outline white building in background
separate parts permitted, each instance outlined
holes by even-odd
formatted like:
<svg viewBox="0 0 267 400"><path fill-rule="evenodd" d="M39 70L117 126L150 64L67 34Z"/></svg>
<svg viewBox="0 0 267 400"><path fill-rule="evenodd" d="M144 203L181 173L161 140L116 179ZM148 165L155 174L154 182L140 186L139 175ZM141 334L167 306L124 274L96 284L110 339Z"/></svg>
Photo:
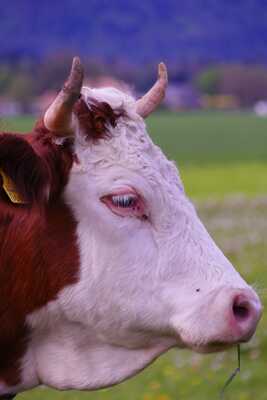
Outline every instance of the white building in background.
<svg viewBox="0 0 267 400"><path fill-rule="evenodd" d="M267 117L267 102L266 100L262 100L255 103L254 108L253 107L255 113L259 116L263 117Z"/></svg>

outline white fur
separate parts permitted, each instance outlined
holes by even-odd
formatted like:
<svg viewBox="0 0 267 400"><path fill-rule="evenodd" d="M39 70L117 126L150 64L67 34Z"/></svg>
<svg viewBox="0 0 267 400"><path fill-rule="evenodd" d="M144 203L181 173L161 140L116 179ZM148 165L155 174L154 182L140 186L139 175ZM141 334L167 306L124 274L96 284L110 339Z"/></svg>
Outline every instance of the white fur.
<svg viewBox="0 0 267 400"><path fill-rule="evenodd" d="M100 139L97 144L87 141L82 131L76 132L75 151L80 163L74 165L64 194L65 200L71 208L78 223L77 242L80 253L80 278L78 283L62 290L57 300L28 317L28 322L33 329L31 345L37 375L40 382L62 389L68 388L89 389L102 387L119 382L139 371L160 354L175 345L205 350L212 340L225 340L231 336L225 320L225 309L234 290L249 288L207 233L185 193L176 166L166 158L158 147L153 144L146 131L144 121L135 113L135 100L115 89L94 89L83 88L83 97L90 107L90 100L107 101L114 110L125 112L114 129L110 127L111 139ZM115 215L100 201L100 197L124 186L134 187L144 198L148 209L149 221L144 221L140 219Z"/></svg>

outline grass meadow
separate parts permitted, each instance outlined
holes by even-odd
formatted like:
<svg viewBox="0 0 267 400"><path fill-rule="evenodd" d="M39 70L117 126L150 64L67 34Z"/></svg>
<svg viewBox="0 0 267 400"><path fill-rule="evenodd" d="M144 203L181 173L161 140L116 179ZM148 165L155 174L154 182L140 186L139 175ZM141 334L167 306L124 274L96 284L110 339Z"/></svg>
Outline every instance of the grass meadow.
<svg viewBox="0 0 267 400"><path fill-rule="evenodd" d="M251 114L198 113L184 114L159 113L148 119L148 128L155 142L161 146L170 158L177 162L188 194L194 201L201 217L214 238L225 253L244 277L256 287L263 301L267 306L267 119L259 118ZM209 355L195 354L186 350L173 350L161 357L151 366L136 377L116 387L93 392L58 392L47 389L38 389L18 396L22 400L68 400L81 400L85 399L104 400L160 400L183 399L198 400L219 399L219 392L226 380L237 365L236 349L222 353ZM267 319L264 315L256 334L250 343L241 346L241 373L233 382L225 394L226 400L248 400L252 399L267 400ZM32 118L23 117L10 120L1 120L1 130L16 130L27 131L33 124Z"/></svg>

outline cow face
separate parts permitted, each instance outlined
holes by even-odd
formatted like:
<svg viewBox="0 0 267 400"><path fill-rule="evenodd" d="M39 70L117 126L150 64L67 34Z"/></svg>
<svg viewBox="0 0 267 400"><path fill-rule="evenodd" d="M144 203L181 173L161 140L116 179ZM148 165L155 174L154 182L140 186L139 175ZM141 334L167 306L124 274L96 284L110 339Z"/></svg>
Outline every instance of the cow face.
<svg viewBox="0 0 267 400"><path fill-rule="evenodd" d="M260 303L256 294L245 282L218 248L204 227L186 194L176 166L166 158L158 147L153 144L146 131L144 121L135 112L135 103L133 99L114 89L104 89L94 90L83 87L82 96L88 107L95 101L108 103L114 111L121 114L115 128L109 127L110 135L108 139L101 139L96 143L88 143L82 128L76 135L75 150L78 161L73 167L65 194L66 199L78 222L78 241L81 257L81 279L76 289L84 295L77 305L82 311L82 320L90 325L94 320L94 327L107 341L129 347L139 347L157 337L173 337L179 346L186 346L199 351L209 351L222 348L226 345L248 340L255 330L260 314ZM87 300L93 298L93 303Z"/></svg>

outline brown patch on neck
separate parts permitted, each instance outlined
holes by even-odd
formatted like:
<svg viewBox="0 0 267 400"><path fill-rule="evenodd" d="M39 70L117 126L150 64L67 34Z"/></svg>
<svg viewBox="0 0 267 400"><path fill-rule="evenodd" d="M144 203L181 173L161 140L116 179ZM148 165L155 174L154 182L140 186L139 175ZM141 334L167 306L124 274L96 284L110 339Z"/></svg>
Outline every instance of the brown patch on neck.
<svg viewBox="0 0 267 400"><path fill-rule="evenodd" d="M96 140L109 137L110 135L108 128L110 124L110 126L115 127L119 118L123 115L123 112L115 112L108 103L95 101L90 103L89 108L81 97L76 103L74 107L74 112L78 119L83 131L88 139Z"/></svg>
<svg viewBox="0 0 267 400"><path fill-rule="evenodd" d="M59 292L67 286L76 283L79 278L79 255L76 243L76 224L70 210L60 198L45 210L45 215L41 215L33 209L27 211L20 209L1 209L0 220L0 291L1 295L0 308L0 380L9 386L20 384L21 360L27 350L31 332L25 323L27 315L46 305L50 301L55 300Z"/></svg>
<svg viewBox="0 0 267 400"><path fill-rule="evenodd" d="M3 182L0 176L0 382L4 382L9 387L19 384L21 380L21 361L27 350L31 333L30 329L26 324L26 317L31 313L46 305L50 301L55 300L59 292L65 287L78 282L79 264L79 254L76 242L76 223L71 212L62 199L62 193L67 182L73 161L72 140L65 140L62 145L56 145L53 133L46 129L42 120L39 120L32 132L24 135L5 133L0 134L0 166L7 175L12 179L19 193L23 194L28 201L27 205L14 205L8 198L3 188Z"/></svg>

